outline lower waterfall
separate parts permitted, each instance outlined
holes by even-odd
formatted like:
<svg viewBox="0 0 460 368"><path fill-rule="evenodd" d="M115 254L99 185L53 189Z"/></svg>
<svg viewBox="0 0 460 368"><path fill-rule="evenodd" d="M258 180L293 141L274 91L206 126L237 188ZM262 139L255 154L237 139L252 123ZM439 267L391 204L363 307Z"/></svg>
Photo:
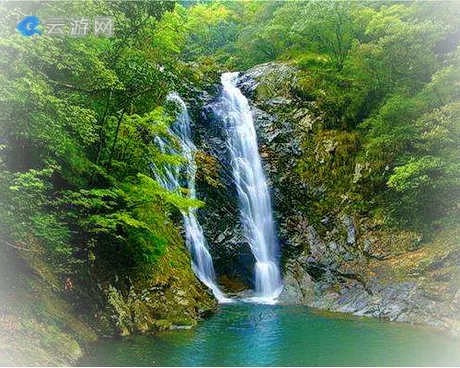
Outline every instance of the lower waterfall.
<svg viewBox="0 0 460 368"><path fill-rule="evenodd" d="M182 212L186 235L186 243L192 258L192 269L200 280L211 289L214 295L219 302L228 302L232 299L227 298L219 288L216 282L216 278L212 258L209 252L203 232L202 228L198 221L196 208L192 208L187 212ZM176 92L168 95L167 99L175 103L178 108L175 121L169 129L169 134L177 139L180 145L180 152L175 151L167 141L159 137L156 137L156 142L163 153L172 154L180 154L184 156L187 162L185 174L186 183L188 190L188 197L192 199L196 199L195 181L197 169L194 156L196 148L192 141L190 126L191 120L185 103ZM157 181L166 189L177 192L180 190L180 167L176 165L171 165L165 164L162 171L154 166L153 169Z"/></svg>
<svg viewBox="0 0 460 368"><path fill-rule="evenodd" d="M258 150L257 138L251 111L247 100L236 85L239 73L224 73L221 78L223 87L222 102L222 116L227 134L227 141L231 157L231 164L234 178L238 193L241 218L245 229L245 234L256 261L254 268L255 280L255 292L256 296L253 300L267 303L274 302L281 292L282 288L282 282L278 262L278 242L272 212L270 193L262 167L261 160Z"/></svg>

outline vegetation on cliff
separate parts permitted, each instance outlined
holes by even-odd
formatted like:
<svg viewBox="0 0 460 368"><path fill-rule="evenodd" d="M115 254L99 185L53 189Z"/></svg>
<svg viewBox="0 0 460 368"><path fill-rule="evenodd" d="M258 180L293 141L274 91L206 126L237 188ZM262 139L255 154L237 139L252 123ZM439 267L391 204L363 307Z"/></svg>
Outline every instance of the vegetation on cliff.
<svg viewBox="0 0 460 368"><path fill-rule="evenodd" d="M195 83L199 69L178 59L175 50L167 48L168 37L159 37L161 18L173 14L174 2L110 2L86 1L54 3L1 3L1 78L0 102L1 120L0 243L1 258L17 264L16 274L2 267L2 295L10 295L18 304L30 302L20 297L28 293L13 292L10 281L22 286L26 274L37 289L34 313L8 307L12 300L2 297L2 308L14 321L18 331L49 324L49 304L44 295L50 295L56 308L74 310L55 313L56 332L66 324L66 313L77 313L102 333L125 333L168 328L176 324L193 325L200 316L213 309L215 302L193 274L181 231L179 211L199 204L164 189L153 179L151 165L166 162L181 165L183 158L162 154L153 143L154 137L166 135L168 126L173 120L175 110L164 102L167 93L174 90L182 91ZM112 16L117 34L110 38L89 36L85 38L38 36L24 37L15 30L18 20L32 14L43 20L52 16ZM5 343L4 359L12 356ZM48 339L38 337L38 346ZM9 330L1 335L14 337ZM15 262L18 255L26 262ZM69 327L70 335L79 333ZM66 364L65 358L54 363ZM49 339L59 342L59 335ZM20 364L21 360L5 363ZM13 354L18 360L22 354Z"/></svg>

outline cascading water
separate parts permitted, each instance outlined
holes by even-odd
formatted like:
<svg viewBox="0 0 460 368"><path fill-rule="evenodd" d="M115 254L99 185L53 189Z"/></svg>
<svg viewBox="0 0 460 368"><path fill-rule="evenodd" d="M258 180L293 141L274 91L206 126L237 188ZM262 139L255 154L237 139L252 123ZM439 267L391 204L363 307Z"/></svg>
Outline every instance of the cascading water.
<svg viewBox="0 0 460 368"><path fill-rule="evenodd" d="M192 269L200 280L211 289L219 302L226 302L231 301L222 293L217 284L211 255L208 250L202 228L197 219L197 212L196 208L192 208L187 212L182 212L186 233L186 243L192 257ZM169 128L169 135L176 137L179 142L181 151L179 153L171 147L166 140L156 136L156 142L163 153L171 154L175 155L180 154L185 157L187 162L185 174L186 183L188 190L188 197L192 199L196 198L195 180L197 167L195 162L194 155L196 148L192 141L191 136L190 124L191 120L186 105L177 93L170 93L167 98L178 106L178 110L175 123ZM157 180L163 187L171 191L180 192L180 168L176 165L165 164L162 171L154 166L154 173Z"/></svg>
<svg viewBox="0 0 460 368"><path fill-rule="evenodd" d="M262 166L257 144L257 139L251 111L247 100L236 85L238 73L224 73L221 78L223 89L222 101L223 105L222 117L224 121L228 136L228 145L232 159L231 163L239 199L240 211L247 238L256 261L254 269L256 301L267 302L274 302L282 290L282 283L278 263L278 243L273 218L270 194Z"/></svg>

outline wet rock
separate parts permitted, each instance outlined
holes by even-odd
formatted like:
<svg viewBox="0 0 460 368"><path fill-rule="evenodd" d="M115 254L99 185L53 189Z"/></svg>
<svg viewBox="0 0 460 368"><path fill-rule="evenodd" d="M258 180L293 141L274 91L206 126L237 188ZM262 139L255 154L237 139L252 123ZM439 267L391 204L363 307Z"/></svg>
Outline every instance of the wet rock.
<svg viewBox="0 0 460 368"><path fill-rule="evenodd" d="M284 282L283 290L278 299L281 304L303 304L308 305L312 303L314 299L314 283L311 277L303 268L301 263L292 260L285 265L285 271L283 277L283 284Z"/></svg>
<svg viewBox="0 0 460 368"><path fill-rule="evenodd" d="M190 330L195 326L191 325L171 325L169 328L169 330Z"/></svg>
<svg viewBox="0 0 460 368"><path fill-rule="evenodd" d="M200 113L194 116L195 123L194 130L194 141L197 147L206 154L216 160L218 169L216 175L213 179L220 185L211 186L203 180L197 180L197 196L207 204L198 210L198 219L203 228L210 251L213 257L214 267L218 277L224 275L236 282L245 284L248 288L252 287L253 266L255 262L249 246L246 240L240 218L237 192L230 163L230 153L227 145L226 132L219 117L221 107L218 92L214 97L203 95Z"/></svg>

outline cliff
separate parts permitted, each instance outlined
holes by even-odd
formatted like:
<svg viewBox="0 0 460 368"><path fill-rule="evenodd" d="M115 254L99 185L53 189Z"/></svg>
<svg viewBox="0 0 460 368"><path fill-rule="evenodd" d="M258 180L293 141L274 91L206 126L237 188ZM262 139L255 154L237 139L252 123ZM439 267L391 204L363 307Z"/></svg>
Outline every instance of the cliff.
<svg viewBox="0 0 460 368"><path fill-rule="evenodd" d="M358 160L362 136L361 130L329 128L324 122L327 113L319 102L298 97L297 91L303 79L297 66L279 63L269 63L254 67L240 75L239 86L251 103L259 142L259 149L273 193L275 216L281 243L284 274L284 290L280 300L284 303L298 303L317 308L388 319L393 321L428 324L458 335L460 331L459 276L460 239L458 226L447 226L438 230L431 238L419 231L389 225L384 222L384 210L375 205L375 212L360 210L356 205L357 200L367 202L372 206L372 187L361 179L367 166ZM201 213L207 236L212 247L217 271L230 291L238 291L251 284L251 270L253 261L241 233L235 192L232 182L224 131L216 117L219 108L217 100L208 96L202 100L204 111L197 123L196 133L200 147L213 163L215 186L203 182L199 191L208 205Z"/></svg>

